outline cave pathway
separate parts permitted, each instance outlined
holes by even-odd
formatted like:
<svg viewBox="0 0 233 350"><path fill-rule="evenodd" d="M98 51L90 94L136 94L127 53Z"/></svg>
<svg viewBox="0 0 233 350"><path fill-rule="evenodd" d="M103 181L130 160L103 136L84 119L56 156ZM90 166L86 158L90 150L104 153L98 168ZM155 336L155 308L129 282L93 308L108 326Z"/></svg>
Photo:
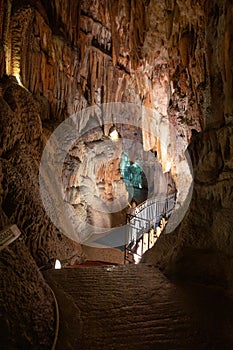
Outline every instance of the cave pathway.
<svg viewBox="0 0 233 350"><path fill-rule="evenodd" d="M45 279L54 291L59 305L60 313L60 328L56 349L66 350L70 349L93 350L141 350L158 349L175 350L182 349L189 350L204 349L229 350L233 348L233 309L231 299L226 296L223 291L215 287L185 284L180 282L171 282L156 268L143 264L138 265L91 267L79 269L48 270L44 272Z"/></svg>

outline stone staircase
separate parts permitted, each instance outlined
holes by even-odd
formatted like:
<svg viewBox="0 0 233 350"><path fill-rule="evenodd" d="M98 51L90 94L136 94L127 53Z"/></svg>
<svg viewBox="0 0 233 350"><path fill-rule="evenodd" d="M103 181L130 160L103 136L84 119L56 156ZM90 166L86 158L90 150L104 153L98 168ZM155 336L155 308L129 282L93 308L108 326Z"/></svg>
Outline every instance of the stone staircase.
<svg viewBox="0 0 233 350"><path fill-rule="evenodd" d="M77 269L48 270L44 272L44 277L55 293L60 311L60 328L56 350L63 350L70 349L79 350L137 350L164 349L168 350L217 349L233 349L233 309L231 300L226 298L222 291L211 287L192 286L171 282L156 268L142 264L136 265L92 267Z"/></svg>

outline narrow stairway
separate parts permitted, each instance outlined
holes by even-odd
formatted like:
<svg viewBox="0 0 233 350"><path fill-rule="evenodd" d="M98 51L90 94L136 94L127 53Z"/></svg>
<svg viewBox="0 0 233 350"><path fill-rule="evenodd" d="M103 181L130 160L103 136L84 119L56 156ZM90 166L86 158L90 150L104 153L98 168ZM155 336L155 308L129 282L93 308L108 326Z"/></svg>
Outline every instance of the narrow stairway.
<svg viewBox="0 0 233 350"><path fill-rule="evenodd" d="M116 350L120 349L129 350L174 350L182 349L187 350L197 349L228 350L233 349L233 308L231 300L219 289L215 287L206 287L169 281L158 269L144 264L137 265L92 267L74 269L50 270L44 271L44 277L54 291L58 302L60 313L60 326L56 350Z"/></svg>

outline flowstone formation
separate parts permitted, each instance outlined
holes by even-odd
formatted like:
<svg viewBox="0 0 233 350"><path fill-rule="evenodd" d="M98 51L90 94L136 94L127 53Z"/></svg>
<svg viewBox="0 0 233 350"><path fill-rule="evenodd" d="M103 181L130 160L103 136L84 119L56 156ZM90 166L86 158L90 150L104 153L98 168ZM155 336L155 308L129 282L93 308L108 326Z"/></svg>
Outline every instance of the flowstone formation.
<svg viewBox="0 0 233 350"><path fill-rule="evenodd" d="M84 1L0 0L0 21L1 135L1 179L0 196L2 227L15 222L22 231L24 241L39 266L53 263L54 258L60 258L65 265L83 260L81 247L64 236L54 226L45 213L39 194L38 175L41 156L47 140L56 127L70 116L92 106L99 108L102 104L112 102L128 102L153 111L158 117L159 123L153 121L145 114L141 115L142 143L145 151L155 152L164 172L170 172L175 181L178 192L181 188L176 178L177 167L182 168L184 152L188 145L194 169L194 191L188 214L176 232L161 238L150 253L150 261L174 273L180 261L187 261L186 250L191 248L200 252L208 251L208 255L213 257L217 254L228 260L229 264L221 263L227 282L232 279L232 258L233 254L232 231L232 196L233 178L232 173L233 143L232 139L233 97L232 71L233 53L231 44L233 36L231 21L233 6L230 0L198 1L173 0L161 2L154 0ZM113 195L113 188L104 182L104 200L109 200ZM95 175L97 180L106 176L106 168L100 168ZM76 207L79 215L87 215L86 207ZM158 130L166 138L165 148L158 135ZM175 132L171 133L167 125L171 125ZM114 170L118 165L118 160L113 165ZM108 131L103 128L105 137Z"/></svg>
<svg viewBox="0 0 233 350"><path fill-rule="evenodd" d="M15 76L31 94L40 120L37 133L43 132L42 140L44 145L50 133L64 118L92 104L98 105L110 101L128 101L140 104L153 109L170 122L176 130L175 138L185 141L183 145L189 145L192 135L203 130L204 134L197 135L205 145L200 152L195 149L195 158L199 163L205 158L205 176L195 189L198 199L208 181L209 197L221 196L224 187L231 188L231 170L226 159L231 159L232 81L231 64L232 51L230 47L232 32L230 21L232 6L229 1L216 1L211 3L202 1L168 1L159 4L155 1L139 1L130 4L124 0L116 2L69 1L69 3L33 1L16 1L0 2L1 30L1 76L6 74ZM169 160L160 145L159 140L153 136L157 126L149 123L151 133L143 135L143 143L146 150L152 149L156 152L164 170L169 167ZM214 173L217 184L210 187L208 176L213 177ZM184 147L172 150L179 155L184 152ZM17 131L15 126L12 135L22 135L25 131ZM13 106L6 115L11 115ZM28 122L24 118L23 123L28 126ZM12 142L6 138L3 143ZM170 168L174 175L176 169ZM220 178L220 169L224 174ZM209 224L206 230L212 230ZM221 146L217 146L220 138ZM18 116L18 109L14 111Z"/></svg>
<svg viewBox="0 0 233 350"><path fill-rule="evenodd" d="M232 21L233 5L231 0L168 0L164 1L150 0L129 1L125 0L50 1L38 0L0 0L0 115L1 119L0 152L0 229L10 224L17 224L22 233L20 243L13 243L6 253L0 253L1 268L13 275L12 283L5 284L8 304L16 294L18 306L24 299L24 289L20 289L21 283L13 272L21 271L17 265L22 263L26 270L24 280L29 300L34 300L35 289L41 295L40 302L48 300L48 337L51 336L52 301L48 289L35 283L30 273L31 255L39 268L52 267L56 258L62 261L62 266L81 262L86 258L81 246L61 233L47 215L40 197L38 180L41 157L47 141L58 125L69 117L93 106L101 111L102 105L106 103L129 103L151 111L158 117L156 122L145 113L130 116L142 130L142 143L144 151L155 153L162 170L173 176L180 200L188 195L184 177L179 184L176 174L179 166L181 174L187 145L193 166L194 182L192 199L186 217L173 233L161 235L156 244L144 257L142 261L155 264L168 274L205 282L231 286L233 278L233 162L233 45L233 30ZM125 189L121 182L119 172L113 173L120 166L117 151L114 159L94 169L92 182L83 184L84 196L86 188L98 191L100 200L105 204L117 195L125 197ZM19 311L14 319L13 313L8 314L10 324L4 323L5 330L11 324L11 335L14 327L25 322L27 330L21 332L20 343L35 349L41 334L36 326L31 332L30 322ZM79 217L97 222L98 218L93 215L79 198L76 190L68 186L67 195ZM100 130L107 137L111 125L117 122L112 119L110 124ZM90 121L88 117L78 120L86 125ZM85 173L84 162L79 170ZM118 183L115 190L111 180ZM69 178L72 184L76 185L75 179ZM129 120L124 120L124 124L130 124ZM109 166L114 170L110 175Z"/></svg>
<svg viewBox="0 0 233 350"><path fill-rule="evenodd" d="M62 168L62 183L64 200L73 207L75 214L80 221L89 222L92 226L107 227L112 227L126 224L126 212L130 202L134 199L140 203L148 198L163 197L167 197L169 186L175 191L175 184L170 173L163 173L162 168L153 152L147 152L143 150L141 130L132 125L124 124L118 124L119 138L113 141L110 136L105 136L101 127L92 129L87 133L81 136L72 146L64 160L64 164ZM51 151L52 147L46 146L45 154ZM74 238L78 240L78 229ZM54 150L55 157L60 151ZM41 179L43 179L43 167L41 173ZM46 164L43 158L42 162ZM134 129L134 133L130 134Z"/></svg>

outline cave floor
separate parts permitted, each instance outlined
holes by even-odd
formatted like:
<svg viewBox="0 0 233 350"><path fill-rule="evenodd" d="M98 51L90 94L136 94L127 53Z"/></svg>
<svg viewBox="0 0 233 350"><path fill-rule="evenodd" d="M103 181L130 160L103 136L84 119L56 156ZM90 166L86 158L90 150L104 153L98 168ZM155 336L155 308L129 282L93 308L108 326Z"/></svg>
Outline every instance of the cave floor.
<svg viewBox="0 0 233 350"><path fill-rule="evenodd" d="M216 287L186 284L182 282L169 281L157 268L143 264L136 265L92 267L77 269L48 270L44 272L44 277L55 293L59 305L60 315L60 326L58 340L56 349L107 350L115 349L134 350L159 349L173 350L183 349L188 350L197 349L233 349L233 309L232 300L220 289Z"/></svg>

